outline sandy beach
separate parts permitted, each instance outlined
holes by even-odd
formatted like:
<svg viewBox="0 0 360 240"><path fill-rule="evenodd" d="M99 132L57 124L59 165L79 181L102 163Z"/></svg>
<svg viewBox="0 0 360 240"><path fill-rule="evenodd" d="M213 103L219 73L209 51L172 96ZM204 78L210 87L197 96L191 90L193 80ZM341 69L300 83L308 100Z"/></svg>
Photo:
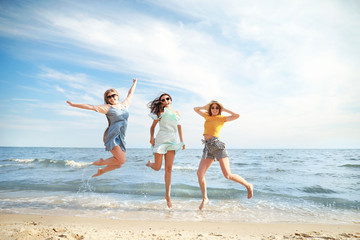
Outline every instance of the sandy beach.
<svg viewBox="0 0 360 240"><path fill-rule="evenodd" d="M266 224L258 223L217 222L161 221L147 221L121 220L98 218L91 218L63 216L28 215L20 214L0 214L0 239L18 240L57 239L69 239L73 240L88 239L159 239L255 239L344 239L348 240L356 239L360 239L360 224L355 224L338 225L324 224L269 223Z"/></svg>

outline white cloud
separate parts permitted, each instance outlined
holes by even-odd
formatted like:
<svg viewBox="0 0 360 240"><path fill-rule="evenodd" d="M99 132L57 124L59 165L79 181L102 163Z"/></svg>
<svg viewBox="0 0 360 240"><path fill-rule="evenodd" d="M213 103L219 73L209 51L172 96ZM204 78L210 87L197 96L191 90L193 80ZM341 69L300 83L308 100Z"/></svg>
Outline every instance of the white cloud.
<svg viewBox="0 0 360 240"><path fill-rule="evenodd" d="M62 88L58 86L55 86L55 89L60 92L63 93L65 93L65 90Z"/></svg>
<svg viewBox="0 0 360 240"><path fill-rule="evenodd" d="M171 91L176 94L175 99L186 100L185 104L174 103L184 115L184 122L192 131L184 130L194 139L192 106L204 104L211 99L219 99L229 108L242 115L241 120L230 127L253 137L252 144L257 145L255 138L270 142L274 139L284 144L292 142L295 147L300 141L291 140L291 136L296 136L305 141L313 136L324 142L320 135L332 137L333 128L341 136L350 136L346 125L360 127L358 122L351 120L360 110L359 93L360 36L359 5L354 2L345 4L340 1L255 1L163 1L149 2L173 17L159 16L130 6L112 9L104 6L76 3L71 9L65 1L57 9L42 5L28 5L16 13L11 11L6 13L0 30L0 34L44 42L55 49L64 49L64 53L54 50L54 58L73 64L108 72L139 75L139 85L144 87L136 93L132 107L134 124L142 129L147 127L141 119L148 110L143 106L161 90ZM70 72L43 67L39 78L53 84L54 88L71 100L95 104L102 102L102 95L106 88L103 81L81 71ZM241 141L243 137L226 131L236 141ZM126 96L128 87L119 87L120 95ZM68 110L58 112L63 115L76 114ZM106 85L112 85L110 80Z"/></svg>

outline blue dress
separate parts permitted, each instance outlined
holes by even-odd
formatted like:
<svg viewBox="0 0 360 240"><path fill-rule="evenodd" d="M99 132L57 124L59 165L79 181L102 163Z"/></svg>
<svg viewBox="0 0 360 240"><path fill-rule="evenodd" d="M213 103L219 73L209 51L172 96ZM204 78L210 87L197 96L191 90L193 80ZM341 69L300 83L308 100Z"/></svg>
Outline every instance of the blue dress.
<svg viewBox="0 0 360 240"><path fill-rule="evenodd" d="M126 150L125 135L127 127L127 123L129 115L129 113L126 107L119 109L112 106L111 106L106 115L110 123L110 125L107 133L105 137L104 144L106 148L107 151L111 151L114 147L118 145L125 152Z"/></svg>
<svg viewBox="0 0 360 240"><path fill-rule="evenodd" d="M184 144L178 140L178 136L177 125L180 125L179 120L180 122L180 117L175 113L171 110L167 108L164 108L164 111L158 118L156 114L148 114L154 120L159 120L159 130L155 138L155 144L153 147L153 153L165 154L170 150L175 150L175 152L181 149Z"/></svg>

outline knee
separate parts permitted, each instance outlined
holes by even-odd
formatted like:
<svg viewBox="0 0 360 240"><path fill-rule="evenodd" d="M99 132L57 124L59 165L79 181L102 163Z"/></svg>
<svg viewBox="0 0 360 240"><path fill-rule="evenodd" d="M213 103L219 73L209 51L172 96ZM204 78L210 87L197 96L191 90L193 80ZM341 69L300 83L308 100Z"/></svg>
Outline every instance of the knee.
<svg viewBox="0 0 360 240"><path fill-rule="evenodd" d="M165 168L165 172L168 174L171 174L172 170L172 168Z"/></svg>
<svg viewBox="0 0 360 240"><path fill-rule="evenodd" d="M224 177L228 180L232 180L232 174L231 173L227 173L223 175L225 176Z"/></svg>
<svg viewBox="0 0 360 240"><path fill-rule="evenodd" d="M198 170L197 173L198 178L201 179L203 178L205 174L204 175L203 171Z"/></svg>
<svg viewBox="0 0 360 240"><path fill-rule="evenodd" d="M118 166L119 164L120 168L126 161L126 159L122 159L116 158L115 158Z"/></svg>
<svg viewBox="0 0 360 240"><path fill-rule="evenodd" d="M161 165L156 165L152 168L156 171L159 171L161 169Z"/></svg>

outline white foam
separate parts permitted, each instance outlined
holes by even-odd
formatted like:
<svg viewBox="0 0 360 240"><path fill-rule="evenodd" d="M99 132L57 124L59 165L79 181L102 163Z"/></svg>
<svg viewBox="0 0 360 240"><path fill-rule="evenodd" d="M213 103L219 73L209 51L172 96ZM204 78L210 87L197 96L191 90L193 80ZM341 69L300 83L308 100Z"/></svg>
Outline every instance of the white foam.
<svg viewBox="0 0 360 240"><path fill-rule="evenodd" d="M35 159L11 159L9 160L21 163L30 163L35 161Z"/></svg>
<svg viewBox="0 0 360 240"><path fill-rule="evenodd" d="M88 166L92 164L93 163L85 162L78 162L71 160L66 160L65 163L65 165L77 168L83 168Z"/></svg>

